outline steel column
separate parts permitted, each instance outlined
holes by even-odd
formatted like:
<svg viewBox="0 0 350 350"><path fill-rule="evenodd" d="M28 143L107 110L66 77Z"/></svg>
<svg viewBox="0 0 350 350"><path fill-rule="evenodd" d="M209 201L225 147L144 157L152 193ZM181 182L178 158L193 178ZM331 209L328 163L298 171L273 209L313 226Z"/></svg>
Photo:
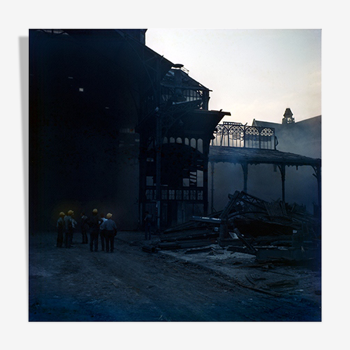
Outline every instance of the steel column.
<svg viewBox="0 0 350 350"><path fill-rule="evenodd" d="M209 169L208 162L209 164L207 156L204 161L203 178L203 207L204 215L207 216L208 214L208 167Z"/></svg>
<svg viewBox="0 0 350 350"><path fill-rule="evenodd" d="M313 168L315 172L316 173L312 175L315 176L317 180L317 184L318 198L318 205L320 209L321 207L321 200L322 202L321 195L321 168L320 166L317 166L313 167Z"/></svg>
<svg viewBox="0 0 350 350"><path fill-rule="evenodd" d="M214 209L214 162L210 162L211 166L211 213L213 213Z"/></svg>
<svg viewBox="0 0 350 350"><path fill-rule="evenodd" d="M283 164L279 165L278 166L281 174L282 186L282 200L284 204L285 202L285 165Z"/></svg>
<svg viewBox="0 0 350 350"><path fill-rule="evenodd" d="M248 164L246 163L241 163L241 165L243 172L243 176L244 182L243 191L247 193L247 187L248 171Z"/></svg>
<svg viewBox="0 0 350 350"><path fill-rule="evenodd" d="M156 137L155 143L156 153L156 198L157 220L157 230L159 233L160 229L161 207L161 158L162 136L162 114L160 109L161 93L161 89L160 80L161 82L160 73L160 62L161 61L157 60L156 85L155 87L156 91L156 97L155 95L156 101Z"/></svg>

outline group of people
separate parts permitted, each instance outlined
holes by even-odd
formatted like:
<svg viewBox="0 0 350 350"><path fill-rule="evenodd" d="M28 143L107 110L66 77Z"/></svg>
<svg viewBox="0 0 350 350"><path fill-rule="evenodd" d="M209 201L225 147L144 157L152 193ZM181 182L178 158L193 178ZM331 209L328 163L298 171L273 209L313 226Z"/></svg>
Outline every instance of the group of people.
<svg viewBox="0 0 350 350"><path fill-rule="evenodd" d="M73 217L74 215L74 211L70 210L69 210L66 216L64 212L59 213L59 218L57 222L57 229L58 233L57 238L57 247L62 247L64 242L64 246L68 248L71 247L72 243L73 236L73 232L77 225L77 223L74 219Z"/></svg>
<svg viewBox="0 0 350 350"><path fill-rule="evenodd" d="M100 238L102 251L110 252L114 252L114 239L117 233L117 227L115 221L111 219L113 214L108 213L105 218L104 214L98 214L98 210L94 209L90 218L83 213L81 215L81 224L82 244L88 244L88 232L90 235L90 252L98 251L99 238ZM69 210L66 216L64 212L60 212L57 222L57 247L62 248L64 243L65 248L69 248L72 246L73 232L77 226L77 222L74 218L74 211Z"/></svg>

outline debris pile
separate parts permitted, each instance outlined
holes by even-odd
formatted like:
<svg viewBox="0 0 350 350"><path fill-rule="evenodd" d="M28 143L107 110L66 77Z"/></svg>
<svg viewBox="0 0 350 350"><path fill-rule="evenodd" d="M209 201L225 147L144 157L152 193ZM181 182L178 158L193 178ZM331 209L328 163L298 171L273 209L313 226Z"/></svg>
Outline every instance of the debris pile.
<svg viewBox="0 0 350 350"><path fill-rule="evenodd" d="M255 255L258 261L302 261L312 259L319 256L321 240L320 219L307 213L304 207L295 204L291 205L279 201L267 202L244 192L236 191L232 196L230 193L228 203L224 209L207 217L194 216L191 221L164 231L160 236L160 241L156 244L156 248L172 250L207 247L213 244L218 244L228 250L237 252L241 252Z"/></svg>
<svg viewBox="0 0 350 350"><path fill-rule="evenodd" d="M194 219L186 223L164 231L160 237L160 241L157 246L160 249L165 249L169 250L180 249L196 248L200 247L207 246L218 243L219 232L218 228L209 223ZM218 222L220 220L215 220Z"/></svg>

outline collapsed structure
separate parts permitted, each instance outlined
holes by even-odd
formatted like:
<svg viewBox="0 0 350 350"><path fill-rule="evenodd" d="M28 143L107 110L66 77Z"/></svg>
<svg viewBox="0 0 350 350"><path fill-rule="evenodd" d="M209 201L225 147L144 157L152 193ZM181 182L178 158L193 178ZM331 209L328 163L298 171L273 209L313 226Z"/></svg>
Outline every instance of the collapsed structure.
<svg viewBox="0 0 350 350"><path fill-rule="evenodd" d="M209 100L209 89L192 79L182 65L175 65L165 76L160 85L160 100L156 105L151 103L145 118L139 123L137 130L141 136L140 141L140 198L141 212L146 210L157 219L156 225L158 229L168 227L183 222L200 213L208 214L208 164L209 146L215 127L227 112L208 110Z"/></svg>
<svg viewBox="0 0 350 350"><path fill-rule="evenodd" d="M295 204L289 205L281 201L268 202L242 191L237 191L232 195L228 195L228 202L224 209L207 217L194 216L190 221L164 231L159 240L150 245L142 247L145 251L154 252L160 249L170 250L189 249L191 253L197 252L210 251L213 245L218 245L234 252L241 252L254 255L258 261L279 261L296 262L320 259L321 253L321 222L320 217L313 216L306 212L305 208Z"/></svg>
<svg viewBox="0 0 350 350"><path fill-rule="evenodd" d="M258 261L273 260L300 261L320 259L321 249L321 159L277 150L278 140L273 127L267 123L258 125L255 121L252 126L243 125L239 123L227 122L217 125L210 148L209 159L211 166L211 215L206 217L193 215L192 220L164 231L160 238L160 242L156 242L150 250L165 249L194 249L190 252L201 252L210 250L211 245L218 244L231 250L255 255ZM311 215L304 206L296 203L290 204L286 202L286 167L311 167L315 178L312 191L317 193L317 201L314 205L314 211ZM243 178L243 191L235 191L233 195L228 195L229 200L222 211L214 211L214 171L216 164L226 164L237 164L241 166ZM267 201L247 193L248 183L248 168L254 165L271 165L280 171L280 186L276 186L276 182L271 183L269 188L275 188L280 187L280 200ZM287 108L281 125L294 125L294 120L291 110ZM298 125L294 130L297 134L293 137L297 140L301 129ZM300 180L299 184L303 189L310 187L308 179L306 185ZM320 145L320 139L316 139L316 152ZM312 133L304 134L307 143ZM233 185L237 181L237 177L231 177ZM281 137L285 147L286 139ZM259 180L265 176L262 171ZM298 182L293 179L288 182ZM143 249L150 251L149 247ZM225 172L229 173L228 167Z"/></svg>
<svg viewBox="0 0 350 350"><path fill-rule="evenodd" d="M208 162L209 146L215 127L227 112L209 110L209 96L210 90L190 77L187 70L181 65L173 63L144 45L146 30L84 30L76 29L34 30L29 31L29 143L30 231L45 230L53 226L58 212L71 209L78 213L97 207L102 212L114 212L120 230L142 229L142 219L146 210L153 214L159 229L187 220L190 216L208 214Z"/></svg>
<svg viewBox="0 0 350 350"><path fill-rule="evenodd" d="M154 216L154 229L160 231L188 222L195 216L205 217L214 211L214 167L219 163L239 164L243 171L243 191L248 192L248 166L256 164L269 164L280 170L281 175L282 201L285 201L285 167L311 166L315 172L318 186L318 205L320 206L321 170L321 160L276 150L277 141L274 128L256 121L249 127L234 123L218 124L229 112L209 110L210 89L193 79L183 65L173 63L146 46L146 29L100 30L44 30L34 29L29 32L29 186L30 231L46 230L53 225L59 212L71 209L78 213L98 207L101 212L114 212L120 230L142 229L143 218L146 210ZM295 121L288 112L286 118L288 127ZM230 191L225 189L224 201Z"/></svg>

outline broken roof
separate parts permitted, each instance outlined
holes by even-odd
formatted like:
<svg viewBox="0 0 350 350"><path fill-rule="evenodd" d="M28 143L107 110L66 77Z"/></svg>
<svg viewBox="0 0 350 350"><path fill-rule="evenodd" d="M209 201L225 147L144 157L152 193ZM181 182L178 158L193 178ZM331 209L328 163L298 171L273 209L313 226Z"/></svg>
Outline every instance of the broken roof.
<svg viewBox="0 0 350 350"><path fill-rule="evenodd" d="M282 126L282 124L273 122L261 121L254 119L252 123L252 126L263 127L278 128Z"/></svg>
<svg viewBox="0 0 350 350"><path fill-rule="evenodd" d="M196 80L189 76L188 71L184 68L178 69L180 68L173 68L167 72L162 81L162 85L164 86L171 87L178 87L191 89L195 89L206 90L211 91L211 90L205 87L205 86L198 82ZM175 77L175 74L179 74L180 81L180 85L178 85L179 83Z"/></svg>
<svg viewBox="0 0 350 350"><path fill-rule="evenodd" d="M297 125L299 126L312 125L317 125L321 123L321 115L310 118L302 120L294 123L288 124L289 129L291 126L293 127ZM252 123L252 127L253 126L269 127L277 129L285 127L285 124L273 122L263 121L254 119Z"/></svg>
<svg viewBox="0 0 350 350"><path fill-rule="evenodd" d="M234 147L216 146L210 146L209 161L218 162L243 163L248 164L271 164L293 166L300 166L304 165L317 166L321 166L321 159L317 159L304 156L287 152L282 152L277 150L263 149L255 149Z"/></svg>

